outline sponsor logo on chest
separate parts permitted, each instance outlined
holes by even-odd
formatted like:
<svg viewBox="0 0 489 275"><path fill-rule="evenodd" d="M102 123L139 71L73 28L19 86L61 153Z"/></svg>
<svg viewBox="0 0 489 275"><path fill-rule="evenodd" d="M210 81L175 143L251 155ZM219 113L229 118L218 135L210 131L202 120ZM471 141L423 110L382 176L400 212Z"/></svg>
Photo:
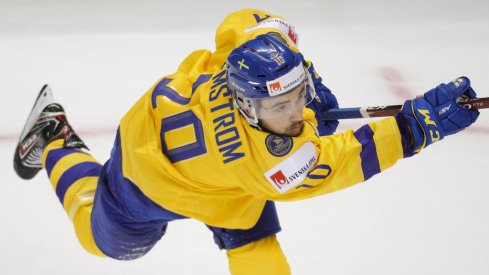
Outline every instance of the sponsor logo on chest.
<svg viewBox="0 0 489 275"><path fill-rule="evenodd" d="M317 160L316 152L314 146L311 142L307 142L289 157L265 173L264 175L274 188L280 193L284 193L301 183L305 178L316 162Z"/></svg>

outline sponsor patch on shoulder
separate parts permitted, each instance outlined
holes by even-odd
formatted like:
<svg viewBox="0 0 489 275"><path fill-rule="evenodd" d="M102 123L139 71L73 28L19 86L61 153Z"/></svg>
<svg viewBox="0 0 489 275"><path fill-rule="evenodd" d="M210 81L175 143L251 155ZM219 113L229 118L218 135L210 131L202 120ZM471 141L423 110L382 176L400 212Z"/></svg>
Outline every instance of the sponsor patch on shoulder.
<svg viewBox="0 0 489 275"><path fill-rule="evenodd" d="M290 137L284 136L280 136L271 134L266 137L265 142L267 149L273 156L280 157L284 156L289 153L293 146L293 139Z"/></svg>
<svg viewBox="0 0 489 275"><path fill-rule="evenodd" d="M311 142L307 142L289 157L265 173L264 176L279 193L284 193L290 189L300 184L305 178L317 160L316 150Z"/></svg>

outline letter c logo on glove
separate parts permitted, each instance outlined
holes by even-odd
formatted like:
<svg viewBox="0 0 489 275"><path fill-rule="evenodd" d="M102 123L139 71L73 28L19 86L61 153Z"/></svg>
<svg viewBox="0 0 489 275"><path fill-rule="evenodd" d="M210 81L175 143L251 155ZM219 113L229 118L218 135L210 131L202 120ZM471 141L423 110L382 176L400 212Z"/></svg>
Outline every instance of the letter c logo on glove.
<svg viewBox="0 0 489 275"><path fill-rule="evenodd" d="M432 142L432 143L437 141L440 140L440 135L439 131L436 131L430 130L430 135Z"/></svg>
<svg viewBox="0 0 489 275"><path fill-rule="evenodd" d="M418 111L424 118L424 122L426 126L430 125L436 127L438 127L437 126L436 122L431 119L429 110L423 109L419 109ZM439 140L440 140L440 134L438 130L429 130L430 133L431 143L435 142Z"/></svg>

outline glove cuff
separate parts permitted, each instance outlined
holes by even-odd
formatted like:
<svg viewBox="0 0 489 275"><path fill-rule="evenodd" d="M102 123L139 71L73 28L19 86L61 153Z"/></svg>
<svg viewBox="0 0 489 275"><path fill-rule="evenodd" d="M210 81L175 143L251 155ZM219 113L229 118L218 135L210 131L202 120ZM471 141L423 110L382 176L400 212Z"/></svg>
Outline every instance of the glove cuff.
<svg viewBox="0 0 489 275"><path fill-rule="evenodd" d="M407 146L408 150L405 152L409 156L419 152L424 148L444 138L445 134L438 116L429 103L423 98L419 98L406 101L403 106L402 111L399 115L403 117L397 119L398 123L407 127L411 137L410 146Z"/></svg>

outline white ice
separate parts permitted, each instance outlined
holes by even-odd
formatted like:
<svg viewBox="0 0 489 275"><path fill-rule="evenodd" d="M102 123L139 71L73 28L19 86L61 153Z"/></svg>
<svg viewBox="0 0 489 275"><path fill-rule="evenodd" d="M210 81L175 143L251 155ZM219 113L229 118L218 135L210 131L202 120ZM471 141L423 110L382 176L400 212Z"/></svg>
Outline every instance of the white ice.
<svg viewBox="0 0 489 275"><path fill-rule="evenodd" d="M287 17L299 33L301 50L308 59L312 60L328 86L334 91L343 107L391 104L398 104L439 84L463 75L469 76L479 96L489 96L489 2L484 0L318 1L164 1L96 0L76 1L33 1L1 0L0 5L0 196L0 274L13 274L228 274L225 253L217 249L208 230L200 222L189 220L171 223L167 234L148 255L138 260L125 262L99 258L86 253L79 245L70 222L51 188L44 170L33 181L23 181L16 176L12 167L14 147L37 92L45 82L51 85L56 98L66 109L71 122L102 163L108 158L119 119L158 78L174 71L181 60L192 50L202 48L214 49L214 30L229 12L246 7L256 7ZM483 110L477 123L471 129L435 144L419 155L399 162L396 166L364 183L329 195L303 201L277 204L283 230L278 236L295 274L489 274L489 166L489 111ZM356 128L369 120L343 121L339 129Z"/></svg>

